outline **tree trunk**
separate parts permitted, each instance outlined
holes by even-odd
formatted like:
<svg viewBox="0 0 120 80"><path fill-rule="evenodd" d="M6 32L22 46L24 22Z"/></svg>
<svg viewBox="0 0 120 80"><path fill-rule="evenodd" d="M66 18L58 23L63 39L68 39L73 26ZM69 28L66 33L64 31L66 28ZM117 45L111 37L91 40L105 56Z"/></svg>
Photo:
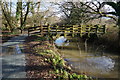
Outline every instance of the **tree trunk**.
<svg viewBox="0 0 120 80"><path fill-rule="evenodd" d="M13 32L13 28L14 30L11 19L10 14L6 12L5 7L4 9L3 5L1 5L1 8L4 16L10 28L10 31Z"/></svg>
<svg viewBox="0 0 120 80"><path fill-rule="evenodd" d="M20 29L21 27L21 34L23 30L24 25L25 26L28 13L29 13L30 3L31 2L27 2L27 9L24 19L23 18L22 8L21 11L21 24ZM21 6L22 6L22 5L21 4Z"/></svg>
<svg viewBox="0 0 120 80"><path fill-rule="evenodd" d="M120 15L118 18L118 26L119 30L118 35L118 48L120 45Z"/></svg>
<svg viewBox="0 0 120 80"><path fill-rule="evenodd" d="M22 9L22 2L20 2L20 7L19 5L20 9L20 15L21 13L20 20L20 29L22 35L22 33L23 22L23 18Z"/></svg>
<svg viewBox="0 0 120 80"><path fill-rule="evenodd" d="M88 45L87 44L88 38L86 38L85 41L85 52L88 52Z"/></svg>

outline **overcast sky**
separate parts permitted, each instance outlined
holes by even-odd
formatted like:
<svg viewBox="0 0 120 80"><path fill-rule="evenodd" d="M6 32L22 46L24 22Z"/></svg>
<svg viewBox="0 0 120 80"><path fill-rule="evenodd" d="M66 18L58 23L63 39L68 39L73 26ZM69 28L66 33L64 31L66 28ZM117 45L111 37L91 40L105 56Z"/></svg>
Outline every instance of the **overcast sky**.
<svg viewBox="0 0 120 80"><path fill-rule="evenodd" d="M24 2L25 1L32 1L36 2L40 1L41 3L40 7L40 11L44 11L48 10L48 9L52 11L56 11L56 12L60 10L57 5L56 7L54 4L54 6L49 3L52 2L58 2L59 3L65 1L73 1L74 2L83 1L81 2L86 1L96 1L94 0L22 0ZM14 2L13 9L12 8L14 14L16 11L16 3L18 0L2 0L4 3L4 1L8 2L12 1L10 2ZM109 11L114 11L110 6L106 5L105 4L105 9L107 9ZM118 0L101 0L101 2L104 1L120 1ZM60 14L57 15L60 17ZM20 2L21 0L19 0ZM99 1L100 0L98 0L98 1Z"/></svg>

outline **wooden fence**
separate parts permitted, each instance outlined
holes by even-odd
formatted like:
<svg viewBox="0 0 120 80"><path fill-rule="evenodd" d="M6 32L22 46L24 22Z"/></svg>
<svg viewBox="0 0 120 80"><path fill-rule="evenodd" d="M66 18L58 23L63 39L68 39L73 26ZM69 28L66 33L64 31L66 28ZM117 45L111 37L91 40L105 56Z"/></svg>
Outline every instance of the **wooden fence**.
<svg viewBox="0 0 120 80"><path fill-rule="evenodd" d="M36 34L41 35L54 35L52 36L58 35L62 35L66 36L70 35L74 37L74 36L78 35L77 36L79 35L80 36L84 34L95 34L93 33L98 34L104 34L106 29L105 30L105 25L79 25L65 26L54 26L42 25L44 26L39 26L28 28L28 35Z"/></svg>

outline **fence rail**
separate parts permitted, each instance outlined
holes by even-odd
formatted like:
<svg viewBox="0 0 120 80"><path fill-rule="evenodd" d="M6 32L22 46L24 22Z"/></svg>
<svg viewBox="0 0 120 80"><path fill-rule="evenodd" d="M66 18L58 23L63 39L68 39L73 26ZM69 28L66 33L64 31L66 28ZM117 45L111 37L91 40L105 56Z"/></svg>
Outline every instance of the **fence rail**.
<svg viewBox="0 0 120 80"><path fill-rule="evenodd" d="M80 36L87 33L88 34L95 34L93 33L98 34L104 34L106 29L105 30L105 25L90 25L92 26L88 25L79 25L65 26L53 26L44 25L40 26L32 27L28 28L28 35L36 34L41 35L50 35L48 34L55 35L59 35L57 34L61 35L65 35L64 36L70 35L74 37L76 35L80 35Z"/></svg>

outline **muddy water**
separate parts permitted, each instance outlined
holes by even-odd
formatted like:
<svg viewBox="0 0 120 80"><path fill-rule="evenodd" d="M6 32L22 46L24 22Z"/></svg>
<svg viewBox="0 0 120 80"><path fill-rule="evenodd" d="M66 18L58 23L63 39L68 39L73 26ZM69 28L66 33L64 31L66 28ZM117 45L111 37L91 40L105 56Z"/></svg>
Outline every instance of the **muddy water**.
<svg viewBox="0 0 120 80"><path fill-rule="evenodd" d="M119 69L118 65L119 67L118 63L119 59L118 61L118 55L115 55L107 53L104 52L104 55L103 52L95 52L96 51L90 52L88 51L87 53L84 48L82 47L84 47L84 43L78 43L78 40L77 42L71 41L64 41L66 40L65 38L62 42L60 40L62 39L58 38L60 39L55 41L58 41L58 43L59 45L58 46L62 48L60 49L61 53L66 61L68 61L69 64L72 65L72 66L76 71L80 73L84 73L90 76L102 78L118 78L119 73L118 69L119 71L118 67ZM57 46L57 43L57 42L54 42L56 43ZM62 43L61 44L60 46L60 42ZM63 40L63 37L62 38ZM88 48L89 50L89 47Z"/></svg>

